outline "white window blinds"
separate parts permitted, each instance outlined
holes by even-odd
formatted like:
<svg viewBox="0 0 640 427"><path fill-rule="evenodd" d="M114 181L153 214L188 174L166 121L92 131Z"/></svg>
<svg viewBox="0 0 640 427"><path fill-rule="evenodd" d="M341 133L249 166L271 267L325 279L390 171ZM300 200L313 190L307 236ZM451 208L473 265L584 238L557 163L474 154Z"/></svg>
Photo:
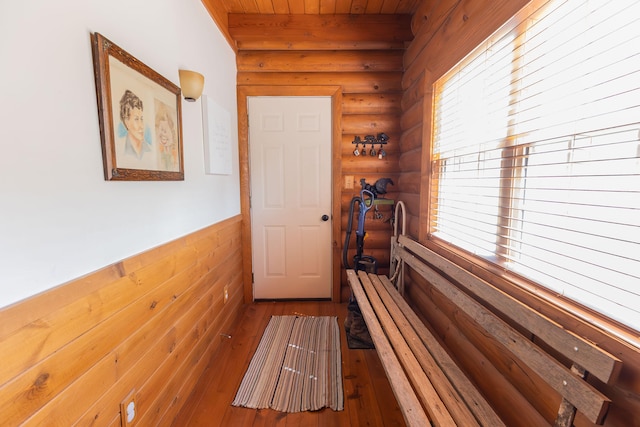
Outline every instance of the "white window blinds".
<svg viewBox="0 0 640 427"><path fill-rule="evenodd" d="M517 24L496 33L435 84L430 221L430 234L493 262L640 331L640 3L635 0L591 1L534 1L525 14L515 17Z"/></svg>

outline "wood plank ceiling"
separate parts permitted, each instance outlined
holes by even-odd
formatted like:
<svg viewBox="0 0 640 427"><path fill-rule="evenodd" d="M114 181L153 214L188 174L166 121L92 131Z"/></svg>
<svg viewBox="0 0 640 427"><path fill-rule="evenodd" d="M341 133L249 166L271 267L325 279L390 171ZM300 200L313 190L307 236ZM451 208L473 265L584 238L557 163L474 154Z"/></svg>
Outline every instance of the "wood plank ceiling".
<svg viewBox="0 0 640 427"><path fill-rule="evenodd" d="M413 14L421 0L220 0L205 2L215 4L229 14L346 14Z"/></svg>

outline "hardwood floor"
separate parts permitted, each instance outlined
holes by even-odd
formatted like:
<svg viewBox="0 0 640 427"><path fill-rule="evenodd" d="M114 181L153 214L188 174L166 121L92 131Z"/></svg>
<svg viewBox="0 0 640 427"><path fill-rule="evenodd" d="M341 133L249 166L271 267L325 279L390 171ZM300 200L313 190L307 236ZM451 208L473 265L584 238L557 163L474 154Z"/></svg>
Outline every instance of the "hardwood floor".
<svg viewBox="0 0 640 427"><path fill-rule="evenodd" d="M348 349L343 327L347 305L328 302L261 302L245 305L238 321L229 332L230 338L220 336L223 343L213 356L205 372L174 422L173 427L190 426L312 426L316 427L353 426L405 426L404 421L379 359L375 350L360 350ZM260 410L232 407L231 403L268 322L272 315L288 315L293 314L338 316L338 322L341 327L341 343L345 409L337 412L327 408L316 412L286 413L269 410Z"/></svg>

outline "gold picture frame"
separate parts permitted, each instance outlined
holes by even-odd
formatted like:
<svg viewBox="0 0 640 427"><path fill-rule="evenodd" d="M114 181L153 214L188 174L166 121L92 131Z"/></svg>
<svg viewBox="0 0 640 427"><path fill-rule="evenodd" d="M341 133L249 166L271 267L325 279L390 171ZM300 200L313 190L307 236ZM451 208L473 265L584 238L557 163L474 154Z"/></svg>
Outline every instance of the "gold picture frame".
<svg viewBox="0 0 640 427"><path fill-rule="evenodd" d="M181 117L181 92L180 88L97 32L91 36L102 149L105 180L117 180L140 181L184 180L184 171Z"/></svg>

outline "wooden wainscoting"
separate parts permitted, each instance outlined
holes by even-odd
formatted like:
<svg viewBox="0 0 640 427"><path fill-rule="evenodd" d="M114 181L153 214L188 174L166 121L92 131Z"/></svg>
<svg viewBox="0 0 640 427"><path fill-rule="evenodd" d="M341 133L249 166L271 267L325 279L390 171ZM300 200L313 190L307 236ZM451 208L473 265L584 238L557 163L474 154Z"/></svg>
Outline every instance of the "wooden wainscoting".
<svg viewBox="0 0 640 427"><path fill-rule="evenodd" d="M242 287L241 217L237 216L112 265L19 303L0 310L0 412L3 425L73 425L120 426L120 403L132 396L136 406L135 425L146 426L169 424L181 408L221 341L221 333L226 333L241 311ZM227 302L222 301L226 286L229 296Z"/></svg>

